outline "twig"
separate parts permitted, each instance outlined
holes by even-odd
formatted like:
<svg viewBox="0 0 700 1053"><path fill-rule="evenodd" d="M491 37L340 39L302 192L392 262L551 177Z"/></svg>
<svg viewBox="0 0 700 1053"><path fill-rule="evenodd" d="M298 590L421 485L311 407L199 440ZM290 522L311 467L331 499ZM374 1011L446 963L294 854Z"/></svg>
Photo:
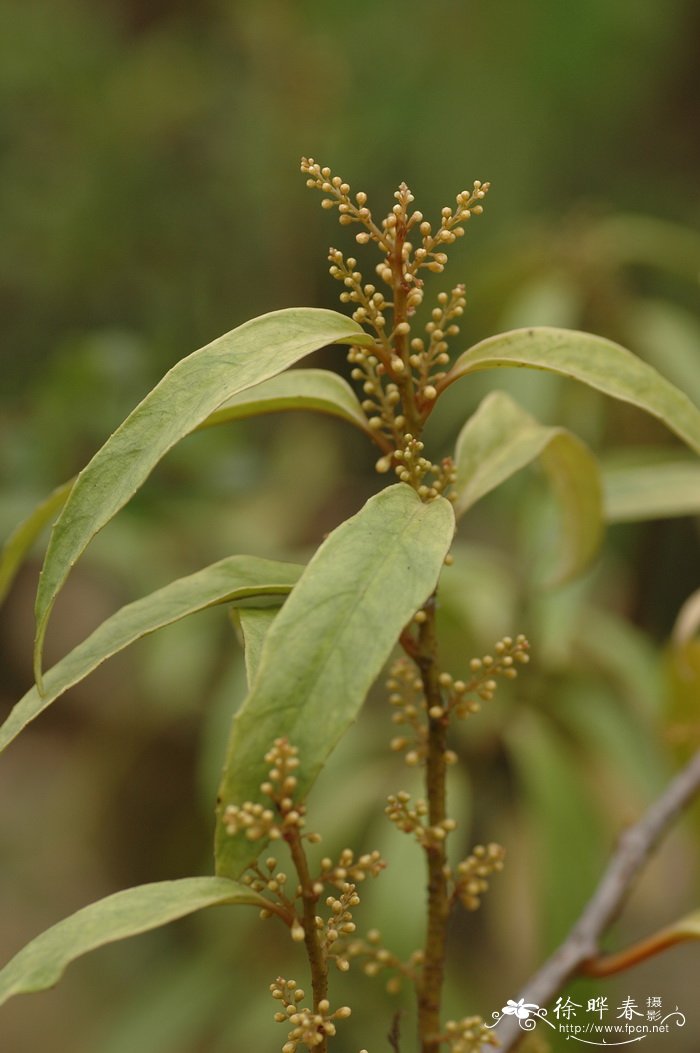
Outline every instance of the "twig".
<svg viewBox="0 0 700 1053"><path fill-rule="evenodd" d="M700 790L700 750L683 769L675 776L661 796L653 803L639 821L625 830L597 888L566 939L519 992L517 998L543 1007L548 1004L568 980L599 954L599 940L619 913L630 892L637 877L672 824ZM499 1053L508 1053L523 1036L516 1018L508 1016L502 1019L495 1032L501 1043ZM482 1047L482 1053L486 1053L487 1047Z"/></svg>
<svg viewBox="0 0 700 1053"><path fill-rule="evenodd" d="M399 1010L394 1013L390 1030L387 1035L388 1042L394 1052L395 1053L400 1053L400 1027L401 1011Z"/></svg>

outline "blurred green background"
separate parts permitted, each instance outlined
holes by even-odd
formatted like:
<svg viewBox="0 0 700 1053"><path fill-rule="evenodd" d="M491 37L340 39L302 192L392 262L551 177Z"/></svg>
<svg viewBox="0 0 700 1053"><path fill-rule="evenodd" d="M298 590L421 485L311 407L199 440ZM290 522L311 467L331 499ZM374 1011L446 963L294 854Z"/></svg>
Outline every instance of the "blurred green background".
<svg viewBox="0 0 700 1053"><path fill-rule="evenodd" d="M327 275L326 246L354 244L305 188L297 163L302 152L330 165L381 214L404 178L428 218L476 178L493 182L485 212L455 249L447 281L468 283L461 345L521 323L581 327L620 340L700 401L698 44L700 7L690 0L642 4L635 0L356 3L90 0L3 0L0 52L2 383L0 387L1 535L50 489L79 469L150 386L179 358L257 313L291 305L336 306L337 287ZM504 633L528 632L534 660L526 675L462 730L454 809L464 824L464 852L480 838L503 841L509 862L479 914L455 921L448 1012L491 1016L565 933L592 887L621 826L636 817L699 738L700 658L696 641L674 650L667 643L679 607L700 582L697 518L613 527L600 563L585 580L551 594L536 588L538 541L548 529L542 482L532 470L482 502L461 529L455 567L446 574L442 612L446 665L456 674ZM213 795L231 713L244 691L242 662L224 613L214 611L160 634L107 665L25 733L0 763L0 956L4 960L42 928L91 900L130 884L209 871ZM231 552L300 559L378 487L366 442L331 419L281 416L193 436L169 456L131 506L102 533L72 577L48 642L54 661L122 603ZM287 936L239 910L198 917L77 963L56 991L11 1002L0 1019L2 1053L226 1053L278 1049L284 1039L266 988L276 974L304 976ZM386 760L391 727L379 691L331 764L311 804L312 823L326 834L325 849L382 847L394 863L368 893L357 918L405 954L420 940L421 859L380 817L382 796L410 783L399 759ZM468 411L497 383L546 422L567 424L598 450L676 445L653 421L555 378L504 373L453 388L430 432L433 454L446 453ZM619 947L698 905L698 806L649 869L610 941ZM571 985L573 999L659 996L688 1013L688 1026L663 1042L668 1053L697 1050L700 1022L696 993L700 948L690 946L640 967L621 980ZM38 552L0 613L0 702L5 712L28 687ZM338 1000L358 1007L336 1049L384 1048L391 1015L381 985L356 973L336 986ZM316 364L346 369L337 351L319 353Z"/></svg>

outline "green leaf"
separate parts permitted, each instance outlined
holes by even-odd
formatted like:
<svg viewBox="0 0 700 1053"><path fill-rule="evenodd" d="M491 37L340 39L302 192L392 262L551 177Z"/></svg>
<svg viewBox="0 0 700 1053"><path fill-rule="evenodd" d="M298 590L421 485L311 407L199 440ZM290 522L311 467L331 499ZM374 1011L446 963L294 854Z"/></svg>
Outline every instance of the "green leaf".
<svg viewBox="0 0 700 1053"><path fill-rule="evenodd" d="M349 384L340 376L327 370L313 369L294 369L271 378L229 399L209 416L198 428L202 429L263 414L284 411L311 410L339 417L346 420L373 436L359 402Z"/></svg>
<svg viewBox="0 0 700 1053"><path fill-rule="evenodd" d="M335 342L366 344L372 340L352 319L328 310L296 308L274 312L249 321L178 362L142 401L81 472L51 536L36 598L35 675L41 688L41 662L46 626L56 598L71 568L97 532L129 501L164 455L182 438L194 430L229 398L277 374L316 349Z"/></svg>
<svg viewBox="0 0 700 1053"><path fill-rule="evenodd" d="M70 963L81 956L104 945L149 931L207 907L226 904L245 904L268 907L270 903L247 887L222 877L197 877L147 884L113 894L84 908L53 926L28 944L0 971L0 1005L15 995L43 990L51 987L57 983Z"/></svg>
<svg viewBox="0 0 700 1053"><path fill-rule="evenodd" d="M680 459L637 465L612 462L602 465L605 517L608 522L634 521L700 514L700 462Z"/></svg>
<svg viewBox="0 0 700 1053"><path fill-rule="evenodd" d="M83 679L104 661L142 637L209 606L224 603L280 606L297 580L303 568L293 564L275 562L255 557L233 556L222 560L194 574L178 579L164 587L122 608L104 622L93 633L46 673L43 695L34 687L17 703L0 729L0 752L12 741L25 726L72 686Z"/></svg>
<svg viewBox="0 0 700 1053"><path fill-rule="evenodd" d="M456 513L458 518L482 497L538 457L548 476L561 513L562 526L560 548L550 580L560 582L576 575L585 568L599 547L603 532L601 487L597 461L584 443L565 428L543 426L504 392L497 391L488 395L460 432L456 446Z"/></svg>
<svg viewBox="0 0 700 1053"><path fill-rule="evenodd" d="M586 760L573 750L570 742L541 712L520 709L505 729L504 740L517 782L517 799L522 810L518 822L539 865L536 873L531 873L531 886L526 892L537 899L537 916L548 951L561 943L571 926L571 922L600 876L607 840L585 783Z"/></svg>
<svg viewBox="0 0 700 1053"><path fill-rule="evenodd" d="M256 609L249 608L247 609L237 609L231 613L236 619L242 638L247 681L249 689L251 687L259 666L262 649L265 639L278 612L274 609L269 608L265 609L260 608Z"/></svg>
<svg viewBox="0 0 700 1053"><path fill-rule="evenodd" d="M17 526L7 539L0 552L0 604L4 600L19 569L35 541L65 504L75 480L71 479L54 490Z"/></svg>
<svg viewBox="0 0 700 1053"><path fill-rule="evenodd" d="M369 689L392 650L403 627L434 589L454 532L454 516L451 505L442 498L424 504L406 484L394 484L370 499L358 513L331 533L318 550L266 635L251 692L234 719L219 799L216 843L218 872L234 878L260 853L262 842L251 843L243 836L229 836L222 822L226 805L261 799L260 785L267 777L264 755L277 737L286 736L299 750L298 794L303 798L331 751L357 715Z"/></svg>
<svg viewBox="0 0 700 1053"><path fill-rule="evenodd" d="M464 352L457 360L439 386L444 388L461 377L480 370L503 367L530 368L552 372L576 379L610 396L637 406L659 419L696 452L700 454L700 410L679 390L647 364L626 349L607 339L587 333L554 328L542 327L513 330L484 340Z"/></svg>

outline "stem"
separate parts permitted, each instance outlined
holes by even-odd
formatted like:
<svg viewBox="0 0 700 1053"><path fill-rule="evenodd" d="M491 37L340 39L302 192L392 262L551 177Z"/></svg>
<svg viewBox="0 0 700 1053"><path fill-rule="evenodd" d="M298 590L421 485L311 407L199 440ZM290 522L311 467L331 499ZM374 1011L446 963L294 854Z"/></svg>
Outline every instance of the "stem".
<svg viewBox="0 0 700 1053"><path fill-rule="evenodd" d="M620 952L603 955L591 959L583 963L580 970L582 975L594 977L605 977L632 967L653 956L683 941L697 938L696 933L687 933L670 930L665 930L636 943Z"/></svg>
<svg viewBox="0 0 700 1053"><path fill-rule="evenodd" d="M437 1053L440 1046L440 1025L442 992L444 981L446 942L450 903L446 873L447 858L444 841L431 838L426 845L428 914L423 967L418 990L418 1019L422 1053ZM428 751L426 761L426 786L430 827L439 826L446 817L446 772L447 720L443 717L435 719L429 717ZM438 680L436 628L435 623L435 595L425 605L427 620L420 625L416 660L421 672L425 697L428 709L441 704L441 693Z"/></svg>
<svg viewBox="0 0 700 1053"><path fill-rule="evenodd" d="M587 972L586 963L597 960L600 939L622 908L638 876L671 826L700 792L700 751L698 751L641 818L624 832L597 887L574 926L564 941L518 993L516 997L545 1007L573 975ZM496 1034L500 1041L501 1053L509 1053L523 1036L516 1019L510 1017L498 1024Z"/></svg>
<svg viewBox="0 0 700 1053"><path fill-rule="evenodd" d="M403 430L412 434L418 439L421 426L421 419L416 406L414 384L409 359L409 348L406 334L399 333L394 336L395 353L405 363L403 372L394 376L402 397L402 405L407 424ZM408 319L407 297L410 286L405 282L403 250L407 231L404 222L400 221L396 226L393 250L387 257L393 276L393 320L395 328Z"/></svg>
<svg viewBox="0 0 700 1053"><path fill-rule="evenodd" d="M292 827L286 837L300 884L303 907L303 918L304 940L310 968L312 984L314 1010L318 1011L320 1001L327 998L328 986L327 966L316 924L316 905L318 896L314 889L300 832L297 827ZM327 1040L324 1035L323 1041L315 1049L320 1053L327 1053Z"/></svg>

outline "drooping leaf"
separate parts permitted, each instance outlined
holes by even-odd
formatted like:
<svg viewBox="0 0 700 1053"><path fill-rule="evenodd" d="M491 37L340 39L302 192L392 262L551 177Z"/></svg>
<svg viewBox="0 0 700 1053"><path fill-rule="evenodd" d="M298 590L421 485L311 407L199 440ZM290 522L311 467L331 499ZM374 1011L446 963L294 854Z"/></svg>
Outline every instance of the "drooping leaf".
<svg viewBox="0 0 700 1053"><path fill-rule="evenodd" d="M424 504L406 484L394 484L369 500L357 514L333 531L320 547L266 635L251 692L234 719L219 800L216 844L218 872L236 877L263 847L240 835L230 836L222 823L226 805L261 799L260 785L267 777L264 755L276 737L285 736L299 749L298 795L304 796L337 741L352 723L370 687L390 653L403 627L434 589L454 532L454 515L450 503L441 498Z"/></svg>
<svg viewBox="0 0 700 1053"><path fill-rule="evenodd" d="M622 522L700 514L700 461L677 459L634 465L610 462L602 466L605 517L608 522Z"/></svg>
<svg viewBox="0 0 700 1053"><path fill-rule="evenodd" d="M266 560L257 557L233 556L222 560L194 574L178 579L164 587L122 608L100 625L93 633L46 673L43 696L34 687L17 703L0 729L0 752L12 741L25 726L72 686L83 679L104 661L144 636L207 607L223 603L280 606L299 577L303 568L297 565Z"/></svg>
<svg viewBox="0 0 700 1053"><path fill-rule="evenodd" d="M269 905L265 899L245 886L221 877L197 877L152 883L122 891L91 904L53 926L28 944L0 971L0 1005L15 995L45 990L56 984L72 961L104 945L141 934L208 907L226 904L247 904L260 907Z"/></svg>
<svg viewBox="0 0 700 1053"><path fill-rule="evenodd" d="M336 416L348 421L368 433L372 434L358 400L349 384L340 376L327 370L315 369L294 369L271 378L229 399L203 421L198 430L267 413L285 411L310 410Z"/></svg>
<svg viewBox="0 0 700 1053"><path fill-rule="evenodd" d="M5 599L17 573L33 544L65 504L75 480L71 479L54 490L17 526L7 539L0 552L0 604Z"/></svg>
<svg viewBox="0 0 700 1053"><path fill-rule="evenodd" d="M96 533L129 501L164 455L181 439L203 423L225 400L279 373L314 350L334 342L365 344L371 340L357 324L343 315L327 310L296 308L274 312L249 321L178 362L120 426L80 474L51 536L37 594L36 611L35 674L41 688L41 658L48 617L69 571Z"/></svg>
<svg viewBox="0 0 700 1053"><path fill-rule="evenodd" d="M607 339L587 333L546 327L513 330L484 340L463 352L440 384L441 389L470 373L486 369L506 367L539 369L571 377L617 399L636 405L660 420L696 452L700 453L700 410L683 393L646 363L626 349Z"/></svg>
<svg viewBox="0 0 700 1053"><path fill-rule="evenodd" d="M497 391L488 395L460 432L456 446L456 515L460 516L482 497L538 457L548 476L560 510L562 524L560 548L550 580L559 582L574 576L586 567L598 549L603 535L601 484L596 459L582 441L565 428L543 426L504 392Z"/></svg>

